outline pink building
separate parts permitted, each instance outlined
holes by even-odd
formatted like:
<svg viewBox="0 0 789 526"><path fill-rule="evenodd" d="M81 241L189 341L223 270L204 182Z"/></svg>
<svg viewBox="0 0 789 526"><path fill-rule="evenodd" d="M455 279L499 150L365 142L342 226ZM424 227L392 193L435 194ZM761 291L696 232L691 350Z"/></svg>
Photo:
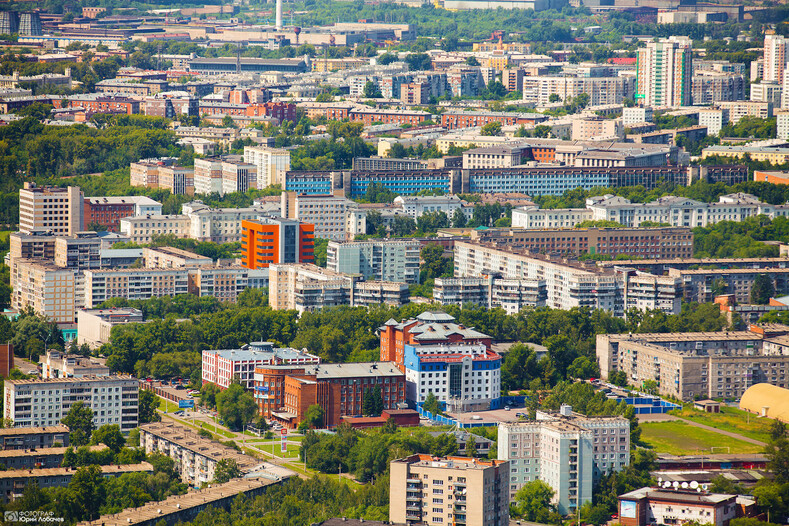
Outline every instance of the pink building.
<svg viewBox="0 0 789 526"><path fill-rule="evenodd" d="M295 365L320 364L320 358L304 351L291 348L275 348L271 342L253 342L238 349L216 350L203 350L202 355L202 383L215 383L221 388L228 388L235 376L247 388L253 387L255 367L270 365Z"/></svg>

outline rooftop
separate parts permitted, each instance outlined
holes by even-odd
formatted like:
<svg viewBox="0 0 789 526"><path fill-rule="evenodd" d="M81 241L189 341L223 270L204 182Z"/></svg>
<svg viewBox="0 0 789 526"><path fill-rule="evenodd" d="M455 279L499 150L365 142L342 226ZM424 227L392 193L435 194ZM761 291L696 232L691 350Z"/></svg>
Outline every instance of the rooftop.
<svg viewBox="0 0 789 526"><path fill-rule="evenodd" d="M64 425L56 425L58 426L35 427L24 427L0 428L0 437L26 435L48 434L69 433L69 428Z"/></svg>
<svg viewBox="0 0 789 526"><path fill-rule="evenodd" d="M137 379L129 375L96 376L92 375L88 375L76 378L66 378L44 379L39 378L33 379L5 380L5 384L18 386L31 385L29 386L64 383L74 383L107 382L128 381L137 382Z"/></svg>
<svg viewBox="0 0 789 526"><path fill-rule="evenodd" d="M61 467L56 468L46 468L30 470L16 470L0 471L0 479L14 479L37 478L71 475L77 473L77 468ZM99 466L104 476L119 475L124 473L143 472L153 472L154 468L150 463L146 462L136 464L110 465Z"/></svg>

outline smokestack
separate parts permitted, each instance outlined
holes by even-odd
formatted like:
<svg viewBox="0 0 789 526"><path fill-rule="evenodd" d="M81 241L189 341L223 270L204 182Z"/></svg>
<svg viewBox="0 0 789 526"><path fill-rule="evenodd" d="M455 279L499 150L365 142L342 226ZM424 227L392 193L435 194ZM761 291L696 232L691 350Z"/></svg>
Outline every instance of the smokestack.
<svg viewBox="0 0 789 526"><path fill-rule="evenodd" d="M276 30L281 30L282 28L282 1L284 0L277 0L276 3L276 17L275 26Z"/></svg>

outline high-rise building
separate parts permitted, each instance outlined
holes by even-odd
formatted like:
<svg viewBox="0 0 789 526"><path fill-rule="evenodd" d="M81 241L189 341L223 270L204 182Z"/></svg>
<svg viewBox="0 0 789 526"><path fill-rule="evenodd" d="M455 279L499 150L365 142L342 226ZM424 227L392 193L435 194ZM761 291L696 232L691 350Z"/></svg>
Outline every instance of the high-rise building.
<svg viewBox="0 0 789 526"><path fill-rule="evenodd" d="M32 307L35 312L57 323L70 324L76 322L76 309L81 306L81 298L77 297L77 285L80 280L76 271L72 269L58 267L49 261L42 261L22 259L13 259L11 263L11 286L13 291L11 297L11 307L20 310L26 307Z"/></svg>
<svg viewBox="0 0 789 526"><path fill-rule="evenodd" d="M84 196L79 187L62 188L49 186L37 187L34 183L26 182L19 195L19 231L29 233L35 230L50 230L57 235L70 235L83 230L83 218Z"/></svg>
<svg viewBox="0 0 789 526"><path fill-rule="evenodd" d="M768 81L782 83L787 60L787 38L782 35L772 33L765 34L764 44L763 80Z"/></svg>
<svg viewBox="0 0 789 526"><path fill-rule="evenodd" d="M242 264L251 269L266 268L272 263L314 263L314 225L287 219L261 217L257 220L242 220Z"/></svg>
<svg viewBox="0 0 789 526"><path fill-rule="evenodd" d="M389 240L366 241L341 243L330 241L327 248L327 268L336 272L348 274L361 274L367 279L386 281L414 283L419 282L420 245L419 241Z"/></svg>
<svg viewBox="0 0 789 526"><path fill-rule="evenodd" d="M498 458L510 462L509 492L512 497L525 485L539 479L551 486L555 492L553 500L561 514L573 514L578 506L591 501L593 485L604 475L621 470L630 463L630 421L622 416L601 416L589 417L573 412L571 406L563 404L559 413L538 412L536 420L516 423L501 423L498 432Z"/></svg>
<svg viewBox="0 0 789 526"><path fill-rule="evenodd" d="M457 457L438 458L428 455L414 455L409 457L392 461L390 465L390 502L400 504L391 506L389 518L392 523L412 525L423 524L437 524L479 526L505 526L509 524L509 462L498 460L483 461L471 458Z"/></svg>
<svg viewBox="0 0 789 526"><path fill-rule="evenodd" d="M290 169L290 154L289 150L272 148L264 146L249 146L244 148L244 161L257 167L257 188L264 188L271 185L280 184L284 183L284 173Z"/></svg>
<svg viewBox="0 0 789 526"><path fill-rule="evenodd" d="M656 107L671 107L691 105L692 71L692 42L688 37L672 37L656 42L648 42L644 48L638 50L637 65L637 82L636 99L639 104Z"/></svg>

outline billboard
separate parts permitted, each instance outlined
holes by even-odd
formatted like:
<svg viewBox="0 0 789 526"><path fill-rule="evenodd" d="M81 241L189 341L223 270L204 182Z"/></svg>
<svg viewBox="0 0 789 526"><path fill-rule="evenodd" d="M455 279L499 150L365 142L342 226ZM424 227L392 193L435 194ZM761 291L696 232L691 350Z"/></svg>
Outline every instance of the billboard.
<svg viewBox="0 0 789 526"><path fill-rule="evenodd" d="M287 450L287 429L282 427L281 432L281 452L286 452Z"/></svg>
<svg viewBox="0 0 789 526"><path fill-rule="evenodd" d="M620 501L620 518L631 518L635 519L637 514L637 503L633 501Z"/></svg>
<svg viewBox="0 0 789 526"><path fill-rule="evenodd" d="M179 409L183 409L194 408L194 402L193 398L188 400L179 400Z"/></svg>

